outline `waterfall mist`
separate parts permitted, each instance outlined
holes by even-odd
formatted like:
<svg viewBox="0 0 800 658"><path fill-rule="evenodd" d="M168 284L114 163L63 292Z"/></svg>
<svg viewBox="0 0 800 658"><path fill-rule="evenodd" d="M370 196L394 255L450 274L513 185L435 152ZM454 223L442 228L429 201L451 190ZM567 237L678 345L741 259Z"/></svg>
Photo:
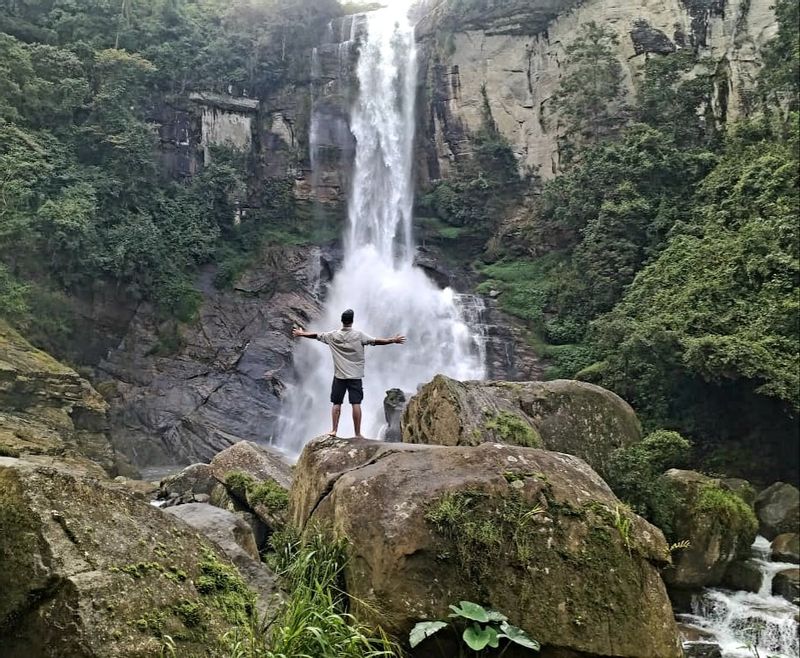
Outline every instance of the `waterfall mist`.
<svg viewBox="0 0 800 658"><path fill-rule="evenodd" d="M406 334L407 344L366 348L362 434L376 439L384 422L382 403L386 390L397 387L410 394L439 372L464 380L484 377L482 336L473 334L465 322L458 296L449 288L441 290L413 263L412 220L413 198L413 151L415 116L416 52L413 27L401 2L368 15L366 35L361 43L357 71L359 90L350 115L350 128L356 141L353 181L348 200L348 224L343 265L331 281L322 316L306 329L325 331L339 328L341 311L351 307L355 312L355 327L377 338ZM298 453L306 441L330 429L330 391L333 369L328 348L317 341L303 340L295 347L294 358L297 381L288 391L282 427L278 436L279 445L292 454ZM345 437L352 433L351 413L345 402L338 433Z"/></svg>

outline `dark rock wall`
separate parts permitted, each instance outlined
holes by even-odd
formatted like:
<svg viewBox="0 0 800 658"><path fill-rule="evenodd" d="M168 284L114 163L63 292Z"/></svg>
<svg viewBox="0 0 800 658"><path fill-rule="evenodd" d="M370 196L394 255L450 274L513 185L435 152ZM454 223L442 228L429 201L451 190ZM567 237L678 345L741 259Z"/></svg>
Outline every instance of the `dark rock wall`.
<svg viewBox="0 0 800 658"><path fill-rule="evenodd" d="M266 441L272 437L283 394L283 383L291 372L292 325L304 325L319 309L320 278L327 270L324 261L331 256L318 248L267 248L259 263L237 282L233 291L215 289L211 268L199 280L204 299L197 323L176 327L160 325L150 308L141 306L120 345L109 353L98 369L98 385L111 404L112 442L137 465L168 465L210 460L217 452L240 440Z"/></svg>

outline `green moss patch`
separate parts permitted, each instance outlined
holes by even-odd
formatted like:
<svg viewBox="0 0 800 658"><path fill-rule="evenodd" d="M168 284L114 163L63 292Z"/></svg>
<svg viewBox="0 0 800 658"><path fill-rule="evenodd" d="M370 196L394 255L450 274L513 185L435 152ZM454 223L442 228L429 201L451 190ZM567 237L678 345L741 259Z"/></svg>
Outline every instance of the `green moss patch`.
<svg viewBox="0 0 800 658"><path fill-rule="evenodd" d="M724 534L733 533L746 545L750 544L757 533L758 523L756 515L749 505L736 493L724 489L714 483L709 483L702 488L695 502L696 513L707 515L713 524Z"/></svg>
<svg viewBox="0 0 800 658"><path fill-rule="evenodd" d="M234 496L251 506L262 505L272 512L278 512L288 508L289 499L287 490L272 479L268 479L258 482L251 475L238 471L231 471L225 475L225 484Z"/></svg>
<svg viewBox="0 0 800 658"><path fill-rule="evenodd" d="M629 526L619 527L614 512L601 503L576 508L553 501L546 485L543 494L546 505L526 499L526 491L513 485L522 480L510 474L503 474L510 485L502 495L472 490L448 492L429 504L425 517L442 540L436 547L438 558L447 563L455 563L475 595L500 608L509 600L538 611L537 625L528 629L542 639L560 637L563 633L563 613L552 602L561 600L573 622L587 633L599 632L599 626L588 623L601 617L624 626L637 617L642 588L648 583L648 571L641 566L642 560L636 553L637 539Z"/></svg>
<svg viewBox="0 0 800 658"><path fill-rule="evenodd" d="M504 443L526 447L537 448L541 447L541 438L536 430L517 415L506 411L500 411L486 420L484 425L486 430L494 433Z"/></svg>

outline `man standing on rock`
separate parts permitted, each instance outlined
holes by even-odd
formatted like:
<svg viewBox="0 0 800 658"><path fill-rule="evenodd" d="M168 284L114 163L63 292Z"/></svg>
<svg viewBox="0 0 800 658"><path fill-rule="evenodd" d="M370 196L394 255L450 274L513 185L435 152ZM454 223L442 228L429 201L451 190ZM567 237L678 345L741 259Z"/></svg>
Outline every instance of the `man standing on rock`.
<svg viewBox="0 0 800 658"><path fill-rule="evenodd" d="M345 392L352 407L353 421L356 438L364 438L361 434L361 429L363 390L362 382L365 362L364 345L380 345L401 344L405 342L405 336L397 335L391 338L374 338L358 330L353 329L354 311L348 308L341 316L342 329L326 332L306 332L299 328L293 329L293 337L298 337L315 339L329 346L334 361L334 374L330 398L332 405L332 429L329 436L336 436Z"/></svg>

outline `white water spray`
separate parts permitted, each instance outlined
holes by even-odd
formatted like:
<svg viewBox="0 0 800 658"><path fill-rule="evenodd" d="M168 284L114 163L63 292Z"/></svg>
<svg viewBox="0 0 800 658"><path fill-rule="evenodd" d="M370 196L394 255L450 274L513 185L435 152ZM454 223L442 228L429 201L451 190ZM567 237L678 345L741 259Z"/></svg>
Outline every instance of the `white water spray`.
<svg viewBox="0 0 800 658"><path fill-rule="evenodd" d="M779 571L796 567L792 563L774 562L770 559L770 542L759 535L753 545L751 562L759 571L762 579L759 592L733 591L718 588L704 589L700 594L695 596L692 604L693 614L679 615L680 620L709 633L714 642L719 644L723 658L798 658L800 654L800 639L798 635L798 607L779 596L772 595L772 580Z"/></svg>
<svg viewBox="0 0 800 658"><path fill-rule="evenodd" d="M413 30L402 2L368 15L367 33L361 45L357 73L360 91L351 113L350 127L357 143L343 266L331 283L322 317L309 330L331 330L339 327L341 311L351 307L355 311L355 327L378 338L401 334L407 335L407 344L367 348L362 433L376 438L383 424L382 400L387 389L398 388L411 393L439 372L461 380L484 377L482 338L472 333L464 320L458 297L450 288L439 290L413 262L412 230L413 186L412 178L416 73L416 51ZM278 445L296 455L306 441L330 429L330 392L332 365L327 346L306 340L295 349L294 358L298 381L288 393L284 421ZM348 407L344 407L338 433L346 437L353 431Z"/></svg>

